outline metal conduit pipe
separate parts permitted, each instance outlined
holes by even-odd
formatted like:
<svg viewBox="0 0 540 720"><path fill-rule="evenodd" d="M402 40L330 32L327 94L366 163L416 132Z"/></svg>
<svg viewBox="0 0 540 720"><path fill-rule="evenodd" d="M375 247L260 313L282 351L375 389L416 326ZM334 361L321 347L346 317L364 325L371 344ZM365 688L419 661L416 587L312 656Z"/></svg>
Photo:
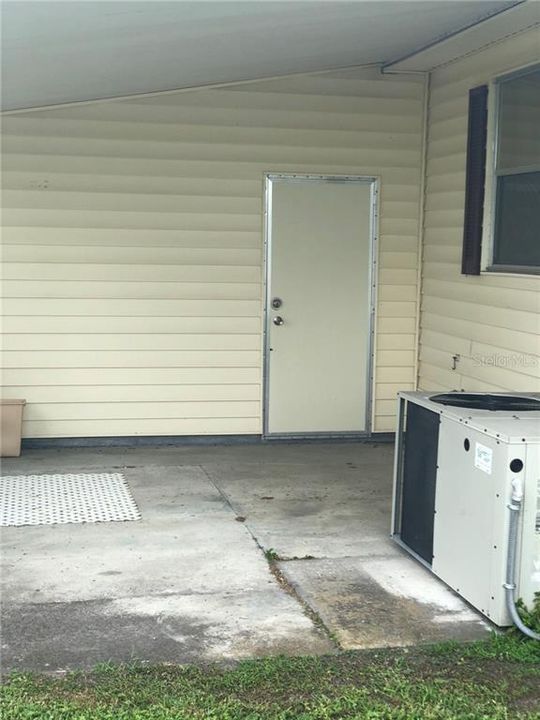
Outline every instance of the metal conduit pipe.
<svg viewBox="0 0 540 720"><path fill-rule="evenodd" d="M523 489L521 479L515 478L512 482L512 490L511 501L508 505L510 513L508 539L508 548L506 574L506 581L504 585L507 607L512 620L518 629L528 637L540 641L540 635L524 624L520 617L516 607L514 594L516 587L515 579L516 569L516 556L519 518L521 510L523 497Z"/></svg>

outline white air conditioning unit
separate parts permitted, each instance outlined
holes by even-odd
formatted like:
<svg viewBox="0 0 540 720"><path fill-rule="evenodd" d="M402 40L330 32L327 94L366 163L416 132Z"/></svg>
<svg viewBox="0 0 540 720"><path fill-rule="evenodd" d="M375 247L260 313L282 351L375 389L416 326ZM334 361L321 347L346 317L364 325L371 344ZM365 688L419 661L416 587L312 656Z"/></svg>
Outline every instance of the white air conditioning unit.
<svg viewBox="0 0 540 720"><path fill-rule="evenodd" d="M522 598L527 606L532 606L535 593L540 590L540 394L492 394L403 392L399 394L399 410L395 461L392 528L393 538L473 606L498 626L506 626L519 619L509 609L508 592L512 598ZM515 547L515 571L510 581L507 573L509 552ZM509 541L510 524L517 533L516 542Z"/></svg>

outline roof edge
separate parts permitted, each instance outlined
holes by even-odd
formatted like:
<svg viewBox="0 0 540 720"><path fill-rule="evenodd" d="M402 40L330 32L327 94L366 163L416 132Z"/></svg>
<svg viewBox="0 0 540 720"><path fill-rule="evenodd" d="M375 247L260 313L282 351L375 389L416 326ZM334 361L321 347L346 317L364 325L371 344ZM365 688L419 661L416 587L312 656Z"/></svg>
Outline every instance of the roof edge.
<svg viewBox="0 0 540 720"><path fill-rule="evenodd" d="M0 117L28 113L92 104L119 101L135 100L150 97L164 96L183 93L232 87L302 76L317 75L342 71L369 69L382 70L382 62L376 62L354 65L339 66L307 71L287 73L269 76L254 77L247 79L180 87L161 90L123 95L92 98L81 100L43 105L15 108L0 109Z"/></svg>
<svg viewBox="0 0 540 720"><path fill-rule="evenodd" d="M517 0L506 4L503 8L487 13L474 22L467 25L451 33L442 36L410 53L382 64L382 73L390 73L394 71L405 72L427 72L442 64L452 61L471 51L476 45L475 37L479 28L490 28L493 32L493 40L499 39L517 30L497 32L497 28L507 24L499 22L503 19L510 18L515 21L517 16L516 11L525 7L530 11L519 13L519 21L522 15L532 15L533 4L528 0ZM467 50L463 50L455 46L465 38L470 39L471 47ZM442 50L447 50L441 54L445 58L439 62L433 58ZM447 56L452 54L452 47L456 48L452 58ZM536 11L540 10L540 3ZM525 25L519 29L525 29ZM511 22L507 25L516 24Z"/></svg>

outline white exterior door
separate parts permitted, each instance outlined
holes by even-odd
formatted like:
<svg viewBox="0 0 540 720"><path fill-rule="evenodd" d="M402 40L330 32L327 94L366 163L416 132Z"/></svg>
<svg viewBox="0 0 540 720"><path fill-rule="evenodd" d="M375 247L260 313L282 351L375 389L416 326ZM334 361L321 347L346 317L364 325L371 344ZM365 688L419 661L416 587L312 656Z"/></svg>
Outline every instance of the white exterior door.
<svg viewBox="0 0 540 720"><path fill-rule="evenodd" d="M362 433L368 430L371 309L371 278L374 196L376 185L374 179L268 176L267 181L267 262L265 435Z"/></svg>

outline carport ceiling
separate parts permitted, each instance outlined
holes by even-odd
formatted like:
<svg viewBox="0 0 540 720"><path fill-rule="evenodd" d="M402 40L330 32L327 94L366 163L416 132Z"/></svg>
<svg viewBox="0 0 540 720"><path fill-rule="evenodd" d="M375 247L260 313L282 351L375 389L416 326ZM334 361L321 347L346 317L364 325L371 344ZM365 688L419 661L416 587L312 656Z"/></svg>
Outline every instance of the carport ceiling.
<svg viewBox="0 0 540 720"><path fill-rule="evenodd" d="M13 109L128 95L358 65L392 61L517 3L490 0L356 1L233 1L91 1L4 0L2 21L3 108Z"/></svg>

